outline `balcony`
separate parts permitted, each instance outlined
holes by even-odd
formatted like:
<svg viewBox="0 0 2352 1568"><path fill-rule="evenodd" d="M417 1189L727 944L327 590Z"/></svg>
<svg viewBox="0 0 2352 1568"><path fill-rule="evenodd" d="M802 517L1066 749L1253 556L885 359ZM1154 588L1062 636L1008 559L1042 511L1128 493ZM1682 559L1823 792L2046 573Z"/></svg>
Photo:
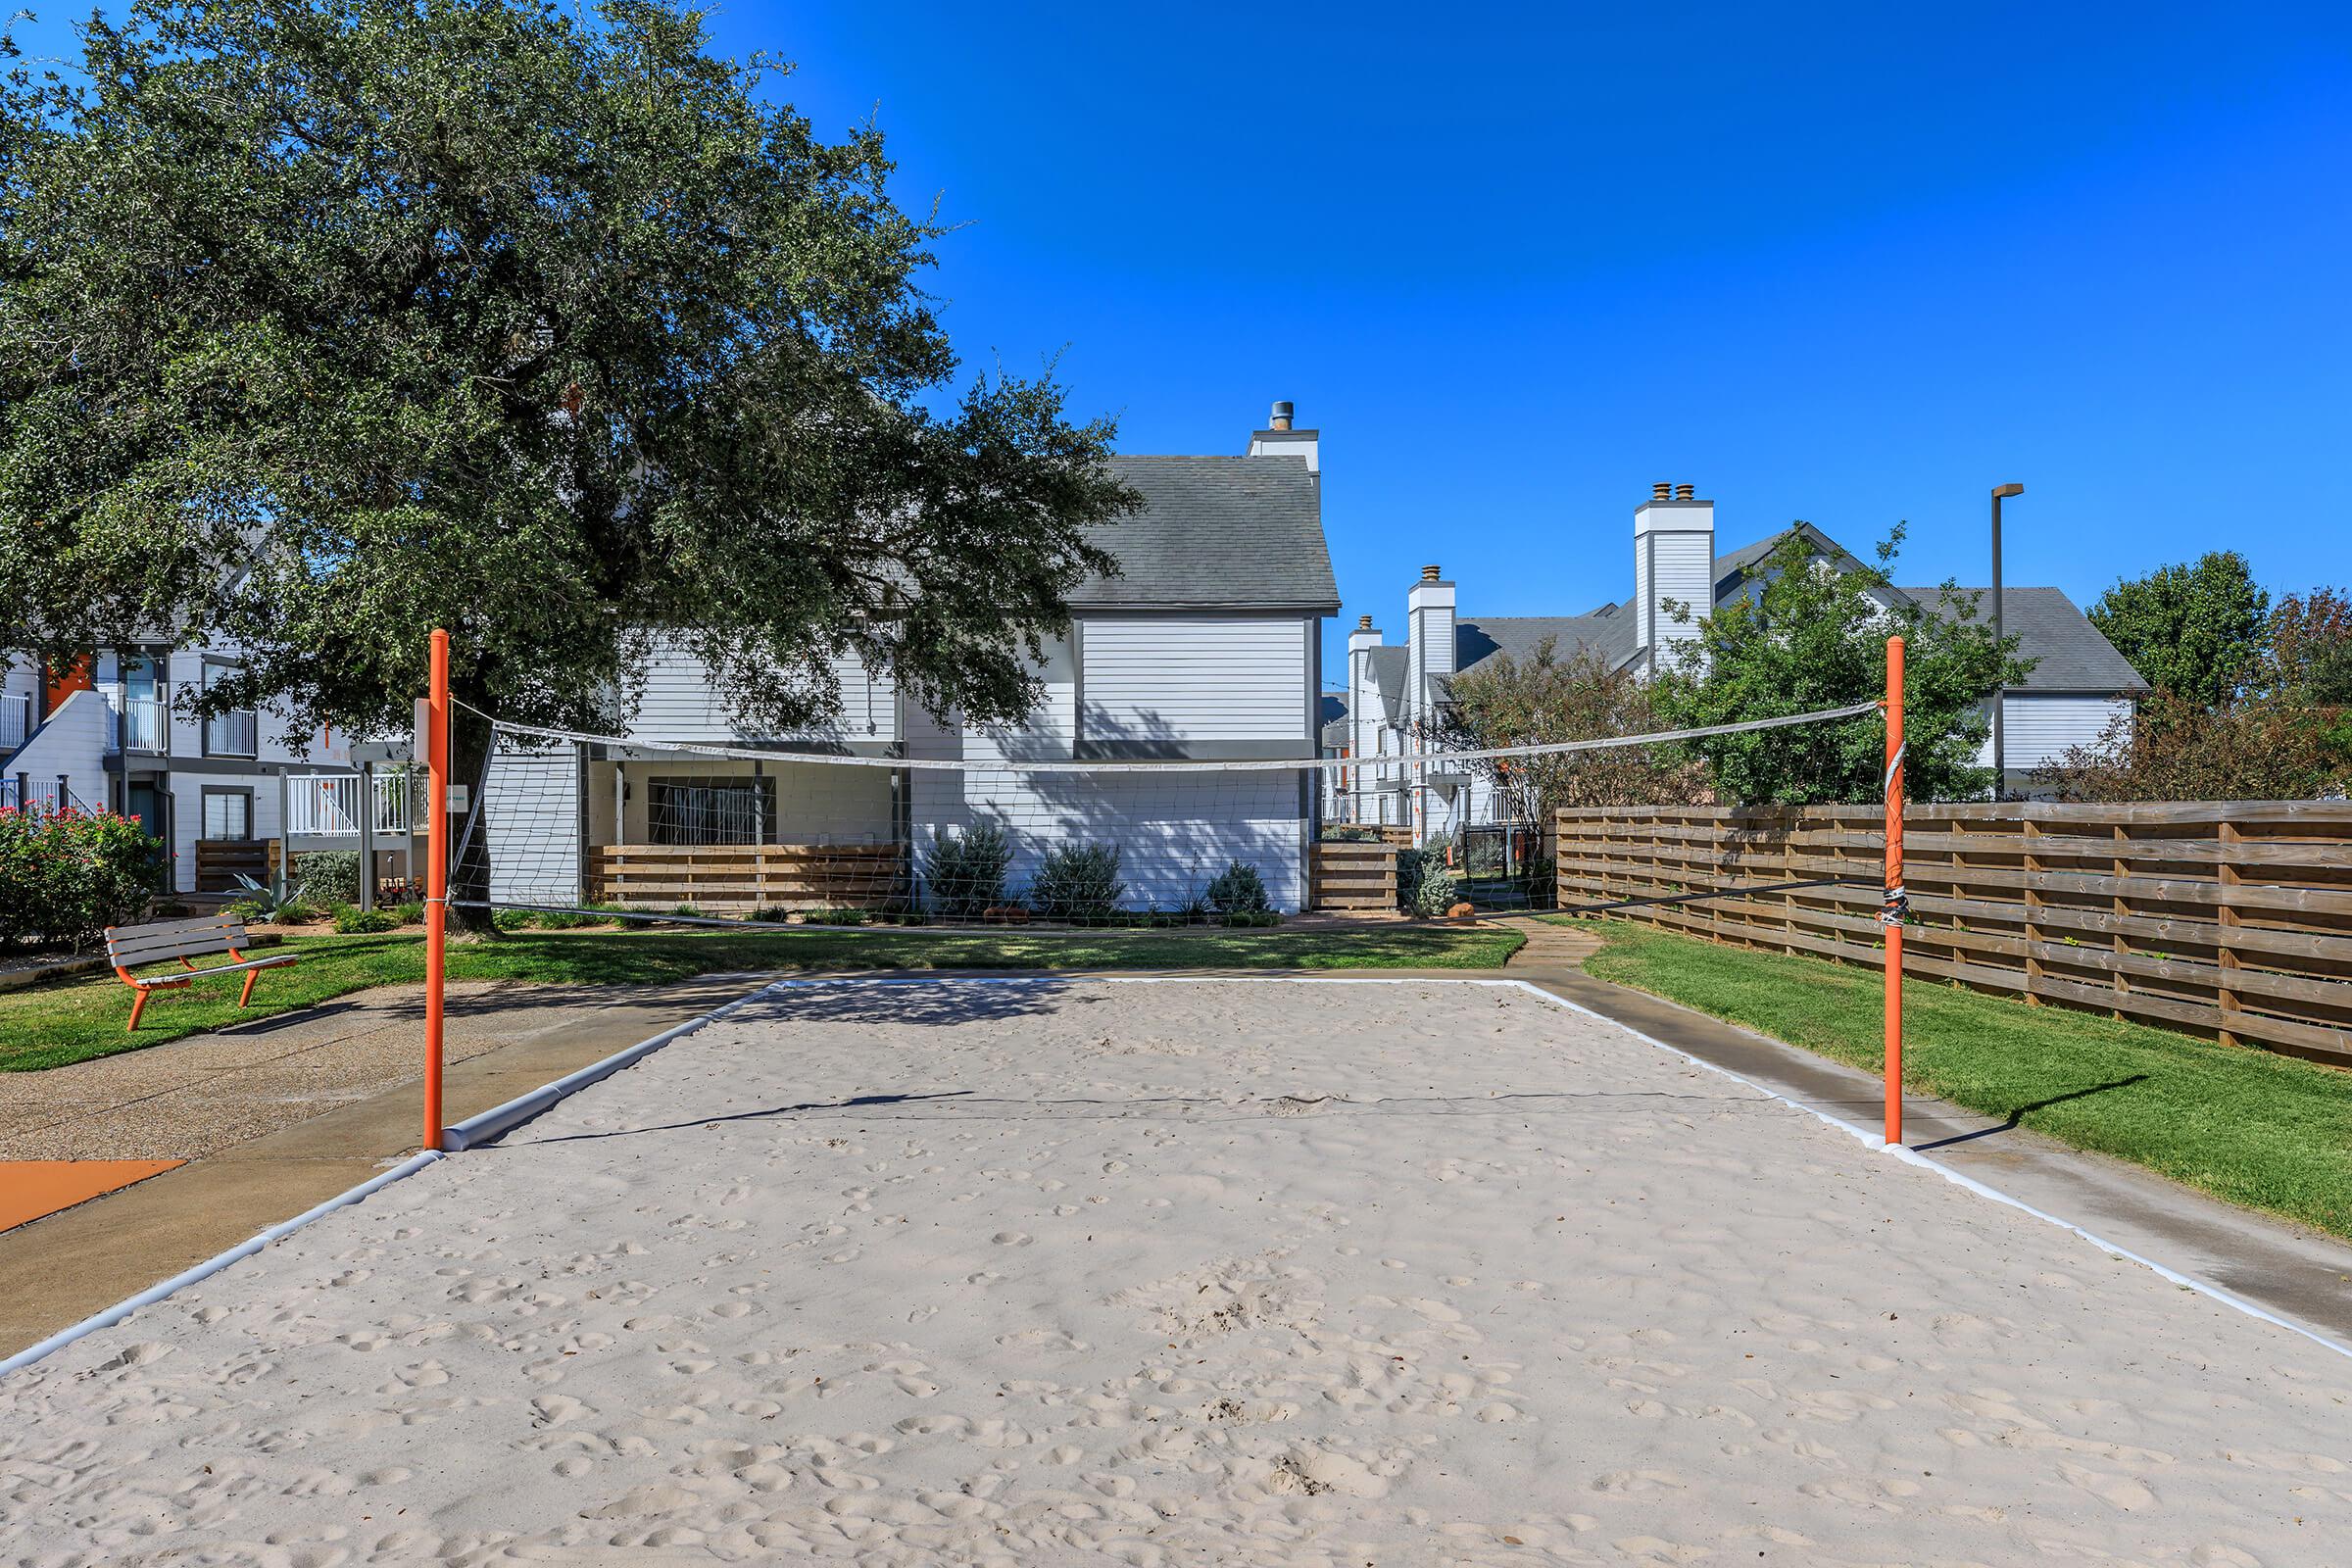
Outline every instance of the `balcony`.
<svg viewBox="0 0 2352 1568"><path fill-rule="evenodd" d="M359 837L362 777L356 774L290 776L287 782L287 834L293 837ZM417 817L415 808L419 791L415 780L389 774L373 779L371 833L396 837L409 834Z"/></svg>
<svg viewBox="0 0 2352 1568"><path fill-rule="evenodd" d="M125 751L160 754L169 750L170 718L168 704L158 699L132 698L122 700L119 710L110 710L106 751L112 756Z"/></svg>
<svg viewBox="0 0 2352 1568"><path fill-rule="evenodd" d="M258 723L255 710L236 709L206 719L204 727L204 751L208 757L252 758L257 756Z"/></svg>

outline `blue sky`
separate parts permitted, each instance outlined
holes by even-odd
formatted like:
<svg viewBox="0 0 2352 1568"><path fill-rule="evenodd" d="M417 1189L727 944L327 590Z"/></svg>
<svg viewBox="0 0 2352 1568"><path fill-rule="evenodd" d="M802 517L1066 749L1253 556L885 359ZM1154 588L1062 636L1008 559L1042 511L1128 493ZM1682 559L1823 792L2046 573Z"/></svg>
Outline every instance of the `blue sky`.
<svg viewBox="0 0 2352 1568"><path fill-rule="evenodd" d="M830 132L874 116L893 140L901 200L958 221L932 282L967 363L1030 370L1054 354L1078 412L1116 415L1125 451L1237 452L1277 397L1324 433L1325 519L1347 605L1400 634L1402 592L1425 560L1459 581L1465 614L1578 612L1631 591L1631 514L1653 480L1690 481L1713 500L1726 548L1803 516L1859 550L1907 517L1903 580L1986 580L1985 492L2005 479L2029 486L2010 510L2008 580L2061 586L2085 605L2119 575L2232 546L2275 590L2352 578L2352 26L2345 8L2117 6L1348 8L730 3L711 18L723 52L770 51L800 66L777 89ZM60 34L48 17L18 34L36 53Z"/></svg>

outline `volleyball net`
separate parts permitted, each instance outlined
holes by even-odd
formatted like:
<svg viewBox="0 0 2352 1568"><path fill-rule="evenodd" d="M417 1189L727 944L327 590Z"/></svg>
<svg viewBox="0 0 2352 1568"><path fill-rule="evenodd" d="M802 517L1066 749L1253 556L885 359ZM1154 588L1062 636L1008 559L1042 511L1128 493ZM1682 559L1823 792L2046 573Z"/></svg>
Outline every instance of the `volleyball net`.
<svg viewBox="0 0 2352 1568"><path fill-rule="evenodd" d="M454 702L450 710L482 760L449 837L450 899L513 926L629 919L776 928L883 926L937 930L1014 926L1040 931L1183 926L1266 927L1307 910L1416 915L1547 906L1551 881L1550 832L1536 802L1584 757L1625 748L1663 750L1713 735L1838 722L1877 712L1876 702L1695 729L1367 757L1185 756L1220 745L1164 738L1094 745L1043 729L957 728L909 720L883 736L835 734L775 744L637 732L604 734L505 721Z"/></svg>

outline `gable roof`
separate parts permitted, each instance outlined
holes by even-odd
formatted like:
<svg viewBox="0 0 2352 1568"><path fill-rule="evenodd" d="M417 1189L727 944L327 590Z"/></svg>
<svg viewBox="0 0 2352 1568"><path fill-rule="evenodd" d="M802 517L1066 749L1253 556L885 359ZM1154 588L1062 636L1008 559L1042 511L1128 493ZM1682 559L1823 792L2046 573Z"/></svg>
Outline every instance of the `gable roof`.
<svg viewBox="0 0 2352 1568"><path fill-rule="evenodd" d="M1614 664L1635 652L1635 617L1612 604L1579 616L1503 616L1457 620L1455 636L1455 673L1460 673L1498 654L1519 662L1529 658L1545 638L1553 638L1557 655L1565 660L1587 650Z"/></svg>
<svg viewBox="0 0 2352 1568"><path fill-rule="evenodd" d="M1120 560L1121 576L1090 579L1068 596L1073 609L1250 608L1338 612L1339 597L1321 521L1319 485L1302 456L1225 457L1118 455L1108 460L1114 475L1143 495L1143 510L1090 531L1090 538Z"/></svg>
<svg viewBox="0 0 2352 1568"><path fill-rule="evenodd" d="M2019 657L2036 662L2025 679L2011 690L2117 695L2146 693L2150 687L2062 590L2052 587L2004 587L2002 610L2004 632L2020 638ZM1961 619L1989 621L1991 609L1990 589L1958 588L1964 602L1972 594L1981 596ZM1938 587L1913 587L1901 590L1938 616L1945 613Z"/></svg>

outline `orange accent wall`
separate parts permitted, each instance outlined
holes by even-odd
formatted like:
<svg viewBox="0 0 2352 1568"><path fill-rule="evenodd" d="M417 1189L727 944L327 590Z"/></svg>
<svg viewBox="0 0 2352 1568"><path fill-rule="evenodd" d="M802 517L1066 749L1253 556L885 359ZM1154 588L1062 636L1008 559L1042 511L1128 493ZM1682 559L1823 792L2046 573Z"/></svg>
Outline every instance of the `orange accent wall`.
<svg viewBox="0 0 2352 1568"><path fill-rule="evenodd" d="M94 689L92 662L88 658L79 658L62 672L52 669L48 673L43 713L53 712L72 693Z"/></svg>

